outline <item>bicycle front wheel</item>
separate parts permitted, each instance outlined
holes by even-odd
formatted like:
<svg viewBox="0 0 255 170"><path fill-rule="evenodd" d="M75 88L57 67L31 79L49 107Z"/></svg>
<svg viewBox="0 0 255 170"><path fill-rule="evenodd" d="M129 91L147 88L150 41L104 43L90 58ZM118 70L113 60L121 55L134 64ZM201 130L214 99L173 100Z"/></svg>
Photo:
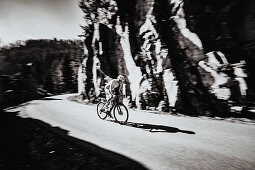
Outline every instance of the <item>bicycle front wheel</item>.
<svg viewBox="0 0 255 170"><path fill-rule="evenodd" d="M99 102L97 105L97 113L99 117L99 118L104 120L107 116L108 115L104 112L102 112L102 108L104 107L105 103L103 102Z"/></svg>
<svg viewBox="0 0 255 170"><path fill-rule="evenodd" d="M116 104L114 108L114 116L115 120L119 123L126 123L128 119L129 115L128 110L124 104L120 103L118 104Z"/></svg>

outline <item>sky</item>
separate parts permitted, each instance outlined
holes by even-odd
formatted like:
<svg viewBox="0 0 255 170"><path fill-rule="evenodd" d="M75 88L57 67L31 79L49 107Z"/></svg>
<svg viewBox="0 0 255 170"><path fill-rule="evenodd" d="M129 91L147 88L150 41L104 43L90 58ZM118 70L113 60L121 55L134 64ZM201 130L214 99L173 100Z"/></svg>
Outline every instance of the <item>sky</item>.
<svg viewBox="0 0 255 170"><path fill-rule="evenodd" d="M83 14L81 10L78 5L78 0L0 0L0 46L19 40L36 39L50 39L54 38L61 39L78 39L78 35L82 33L82 30L79 25L83 25Z"/></svg>

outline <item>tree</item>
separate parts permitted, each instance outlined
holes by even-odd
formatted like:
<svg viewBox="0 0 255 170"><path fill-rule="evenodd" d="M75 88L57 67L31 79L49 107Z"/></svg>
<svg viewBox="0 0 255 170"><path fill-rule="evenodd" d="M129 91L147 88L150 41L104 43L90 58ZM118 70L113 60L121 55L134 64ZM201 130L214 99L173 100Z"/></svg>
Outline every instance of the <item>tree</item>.
<svg viewBox="0 0 255 170"><path fill-rule="evenodd" d="M65 91L71 92L75 91L73 90L74 86L73 88L74 80L73 81L74 76L73 71L70 65L71 63L70 57L67 55L64 56L63 68L62 72L63 74L64 90Z"/></svg>
<svg viewBox="0 0 255 170"><path fill-rule="evenodd" d="M93 89L95 88L93 82L93 67L94 57L99 55L99 50L97 44L100 38L95 36L95 35L99 36L99 23L109 24L109 21L114 13L116 12L116 5L115 1L111 0L103 1L105 0L84 0L80 1L79 6L82 10L84 14L84 18L85 24L84 26L80 26L83 28L84 32L84 39L85 37L84 43L88 51L87 55L86 70L86 76L87 78L85 83L86 85L85 87L87 96L89 96L89 92ZM97 30L98 34L93 33Z"/></svg>

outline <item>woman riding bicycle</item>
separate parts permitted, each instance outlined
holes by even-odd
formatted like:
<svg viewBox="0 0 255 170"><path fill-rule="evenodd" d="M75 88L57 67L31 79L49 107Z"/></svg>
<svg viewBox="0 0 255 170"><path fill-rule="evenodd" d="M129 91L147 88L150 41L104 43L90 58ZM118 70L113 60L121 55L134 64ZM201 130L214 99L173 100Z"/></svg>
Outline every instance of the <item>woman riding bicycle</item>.
<svg viewBox="0 0 255 170"><path fill-rule="evenodd" d="M108 113L109 112L110 112L111 107L109 107L113 105L113 100L118 96L122 96L123 94L123 84L125 80L124 76L120 75L116 78L118 79L114 79L109 82L105 85L105 92L107 103L105 106L104 111Z"/></svg>

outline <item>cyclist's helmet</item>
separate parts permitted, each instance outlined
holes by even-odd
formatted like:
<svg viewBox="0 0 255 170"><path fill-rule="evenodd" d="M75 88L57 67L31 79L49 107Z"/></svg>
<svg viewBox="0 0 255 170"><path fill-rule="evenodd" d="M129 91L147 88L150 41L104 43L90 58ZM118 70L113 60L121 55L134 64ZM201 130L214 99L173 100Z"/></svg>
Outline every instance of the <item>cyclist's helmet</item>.
<svg viewBox="0 0 255 170"><path fill-rule="evenodd" d="M125 81L125 80L124 76L120 75L116 78L119 80L123 82Z"/></svg>

